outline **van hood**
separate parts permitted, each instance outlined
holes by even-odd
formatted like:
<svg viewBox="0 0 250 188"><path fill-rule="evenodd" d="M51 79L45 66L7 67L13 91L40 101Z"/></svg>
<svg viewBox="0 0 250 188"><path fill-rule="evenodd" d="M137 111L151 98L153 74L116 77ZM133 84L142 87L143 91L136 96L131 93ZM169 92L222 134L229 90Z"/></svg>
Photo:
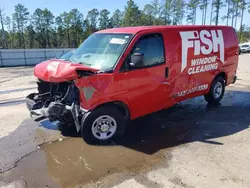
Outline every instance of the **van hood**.
<svg viewBox="0 0 250 188"><path fill-rule="evenodd" d="M34 76L44 81L51 82L61 82L70 81L75 79L79 77L79 74L76 72L79 71L93 74L99 71L99 70L80 64L73 64L67 61L55 59L51 59L53 60L48 60L40 63L35 66L34 71Z"/></svg>

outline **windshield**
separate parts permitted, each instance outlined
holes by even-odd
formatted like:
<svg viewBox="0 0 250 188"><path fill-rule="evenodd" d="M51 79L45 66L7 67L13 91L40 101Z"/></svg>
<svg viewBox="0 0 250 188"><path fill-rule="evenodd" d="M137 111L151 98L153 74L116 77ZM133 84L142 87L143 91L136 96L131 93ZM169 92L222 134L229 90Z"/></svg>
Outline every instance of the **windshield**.
<svg viewBox="0 0 250 188"><path fill-rule="evenodd" d="M69 58L73 55L74 51L75 50L72 50L68 52L60 57L59 59L64 60L69 60Z"/></svg>
<svg viewBox="0 0 250 188"><path fill-rule="evenodd" d="M242 45L242 48L248 48L250 46L248 45Z"/></svg>
<svg viewBox="0 0 250 188"><path fill-rule="evenodd" d="M72 63L78 63L98 69L102 71L109 70L113 68L124 49L131 38L132 34L124 34L104 33L96 33L88 37L75 52L69 59Z"/></svg>

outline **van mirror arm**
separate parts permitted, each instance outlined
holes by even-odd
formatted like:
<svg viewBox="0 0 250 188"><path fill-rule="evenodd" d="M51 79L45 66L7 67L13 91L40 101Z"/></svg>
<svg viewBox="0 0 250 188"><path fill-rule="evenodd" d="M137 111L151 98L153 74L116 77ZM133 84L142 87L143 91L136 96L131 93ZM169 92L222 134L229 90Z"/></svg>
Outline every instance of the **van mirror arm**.
<svg viewBox="0 0 250 188"><path fill-rule="evenodd" d="M131 61L129 63L129 67L132 68L140 68L143 64L144 58L144 54L142 53L135 53L131 55Z"/></svg>

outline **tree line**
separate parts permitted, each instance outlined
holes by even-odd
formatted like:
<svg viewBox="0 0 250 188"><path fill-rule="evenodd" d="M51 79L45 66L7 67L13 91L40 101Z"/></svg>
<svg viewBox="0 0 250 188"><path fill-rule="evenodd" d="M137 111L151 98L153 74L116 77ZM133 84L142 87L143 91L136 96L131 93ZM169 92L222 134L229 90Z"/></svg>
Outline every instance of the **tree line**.
<svg viewBox="0 0 250 188"><path fill-rule="evenodd" d="M37 8L32 14L23 4L16 4L14 13L10 16L5 16L4 9L0 9L0 24L1 28L0 33L0 48L66 48L64 47L74 48L78 47L82 42L86 38L95 31L110 28L131 26L162 25L197 24L197 12L201 11L201 25L218 25L220 21L224 21L228 25L236 28L237 23L240 22L240 28L237 32L240 42L250 40L250 28L243 25L244 17L250 9L249 0L153 0L149 3L141 10L134 0L128 0L123 10L116 9L111 16L110 10L105 9L101 10L95 9L90 10L85 17L78 9L73 9L68 12L63 12L57 17L47 8L43 9ZM222 12L222 8L227 11Z"/></svg>

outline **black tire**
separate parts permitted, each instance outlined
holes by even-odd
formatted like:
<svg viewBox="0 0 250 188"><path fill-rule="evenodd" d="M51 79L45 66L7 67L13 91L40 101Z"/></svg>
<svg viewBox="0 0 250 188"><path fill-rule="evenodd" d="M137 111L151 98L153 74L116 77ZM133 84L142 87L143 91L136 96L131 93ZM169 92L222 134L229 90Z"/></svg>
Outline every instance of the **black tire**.
<svg viewBox="0 0 250 188"><path fill-rule="evenodd" d="M59 123L58 126L59 131L61 131L61 134L64 136L68 136L72 137L79 136L79 133L77 133L75 125L72 123L69 124L65 123Z"/></svg>
<svg viewBox="0 0 250 188"><path fill-rule="evenodd" d="M84 141L89 144L104 144L110 141L110 140L114 141L118 139L124 135L127 122L126 118L125 117L119 110L119 109L114 106L108 105L107 106L103 106L96 109L92 111L87 114L82 118L81 127L81 135ZM97 118L104 115L107 115L113 118L116 122L117 127L115 132L113 136L112 137L105 140L100 139L96 138L92 132L92 125Z"/></svg>
<svg viewBox="0 0 250 188"><path fill-rule="evenodd" d="M218 104L222 99L224 95L225 89L225 80L220 76L219 76L215 78L211 86L210 90L208 94L204 95L205 100L210 104ZM222 91L220 95L218 96L220 97L216 97L215 88L218 82L219 83L220 83L222 87Z"/></svg>

